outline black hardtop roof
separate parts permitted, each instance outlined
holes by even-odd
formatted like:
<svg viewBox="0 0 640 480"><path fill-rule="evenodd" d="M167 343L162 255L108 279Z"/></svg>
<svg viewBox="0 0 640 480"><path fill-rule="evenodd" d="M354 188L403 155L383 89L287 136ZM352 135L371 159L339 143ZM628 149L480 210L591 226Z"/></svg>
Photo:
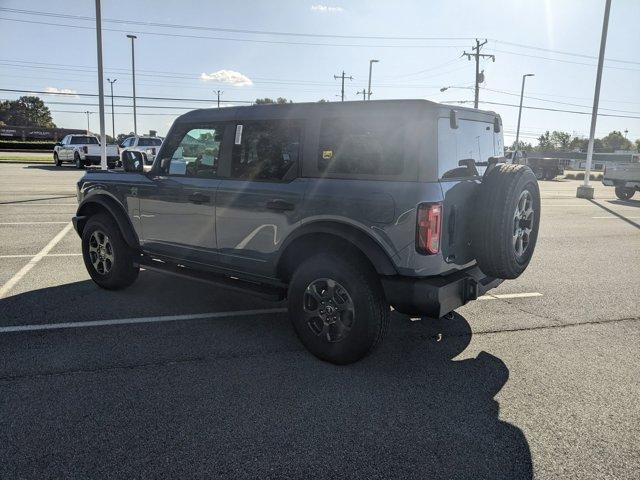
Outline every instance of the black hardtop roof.
<svg viewBox="0 0 640 480"><path fill-rule="evenodd" d="M345 102L318 102L275 104L265 104L216 108L198 109L185 113L176 119L175 124L190 124L213 121L248 120L262 118L301 118L317 115L342 115L347 116L351 115L381 113L410 115L431 110L435 114L446 110L467 111L484 114L497 115L493 112L482 111L469 108L442 104L422 99L402 100L349 101Z"/></svg>

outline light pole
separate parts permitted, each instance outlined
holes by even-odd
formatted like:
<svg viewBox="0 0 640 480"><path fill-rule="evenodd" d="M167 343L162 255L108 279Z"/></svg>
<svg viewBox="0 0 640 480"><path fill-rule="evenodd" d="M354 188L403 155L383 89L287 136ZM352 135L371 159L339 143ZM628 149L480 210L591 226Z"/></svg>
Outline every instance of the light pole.
<svg viewBox="0 0 640 480"><path fill-rule="evenodd" d="M137 136L137 128L136 105L136 95L135 72L135 58L134 41L137 37L134 35L128 34L126 37L131 39L131 51L132 73L133 97L133 106L134 128L134 135Z"/></svg>
<svg viewBox="0 0 640 480"><path fill-rule="evenodd" d="M106 155L106 136L105 129L104 94L102 46L101 19L101 5L100 0L95 0L96 33L98 78L99 108L100 140L101 164L101 169L106 171L108 167ZM87 114L87 118L89 118L89 114Z"/></svg>
<svg viewBox="0 0 640 480"><path fill-rule="evenodd" d="M83 112L86 114L87 118L87 135L91 134L90 133L90 114L93 112L87 111Z"/></svg>
<svg viewBox="0 0 640 480"><path fill-rule="evenodd" d="M533 74L525 74L522 78L521 92L519 109L517 126L515 146L515 150L513 160L516 160L516 155L519 149L519 135L521 122L521 118L523 102L523 98L525 83L526 78L536 76Z"/></svg>
<svg viewBox="0 0 640 480"><path fill-rule="evenodd" d="M369 62L369 72L368 83L367 96L367 100L371 100L370 99L372 93L371 89L372 71L372 67L373 63L377 63L380 61L376 59L371 59Z"/></svg>
<svg viewBox="0 0 640 480"><path fill-rule="evenodd" d="M606 0L601 37L594 97L590 130L590 136L589 140L583 185L577 188L576 197L581 198L592 199L594 195L594 189L589 184L590 171L592 162L596 124L602 75L603 66L606 44L611 0Z"/></svg>
<svg viewBox="0 0 640 480"><path fill-rule="evenodd" d="M215 92L217 95L217 107L219 110L220 106L220 99L222 93L224 93L220 90L216 90Z"/></svg>
<svg viewBox="0 0 640 480"><path fill-rule="evenodd" d="M118 79L110 80L108 77L107 80L110 84L111 97L112 123L112 134L114 142L116 141L115 131L114 110L113 84L118 81L116 80Z"/></svg>

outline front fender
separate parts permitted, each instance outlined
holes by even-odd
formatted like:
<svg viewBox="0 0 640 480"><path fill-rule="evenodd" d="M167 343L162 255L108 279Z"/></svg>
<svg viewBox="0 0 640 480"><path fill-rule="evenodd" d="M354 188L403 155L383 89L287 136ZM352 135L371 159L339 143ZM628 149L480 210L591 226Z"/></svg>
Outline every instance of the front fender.
<svg viewBox="0 0 640 480"><path fill-rule="evenodd" d="M114 218L127 244L132 248L139 248L139 239L128 215L123 205L114 197L110 193L103 191L91 192L82 200L78 207L76 215L73 220L74 227L79 235L82 236L82 232L87 221L90 216L98 211L105 210Z"/></svg>

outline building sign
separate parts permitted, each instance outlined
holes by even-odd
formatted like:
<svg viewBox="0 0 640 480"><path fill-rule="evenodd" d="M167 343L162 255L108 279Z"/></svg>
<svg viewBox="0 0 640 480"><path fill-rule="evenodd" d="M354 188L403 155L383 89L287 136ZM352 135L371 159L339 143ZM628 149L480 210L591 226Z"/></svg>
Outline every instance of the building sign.
<svg viewBox="0 0 640 480"><path fill-rule="evenodd" d="M82 134L86 133L85 130L72 129L54 128L22 127L10 126L4 126L0 127L0 139L11 140L20 140L24 141L31 140L47 140L56 141L61 139L68 134Z"/></svg>

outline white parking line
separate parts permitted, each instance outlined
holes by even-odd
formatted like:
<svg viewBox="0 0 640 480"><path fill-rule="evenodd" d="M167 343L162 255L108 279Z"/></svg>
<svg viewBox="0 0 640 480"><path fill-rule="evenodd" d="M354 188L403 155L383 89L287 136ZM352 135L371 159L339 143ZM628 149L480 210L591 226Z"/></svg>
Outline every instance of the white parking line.
<svg viewBox="0 0 640 480"><path fill-rule="evenodd" d="M277 313L283 313L288 310L285 308L274 308L272 309L248 310L240 311L220 312L180 315L130 318L107 320L45 324L17 325L4 327L0 327L0 333L46 330L50 330L104 326L123 325L151 323L178 321L184 321L204 319L211 319Z"/></svg>
<svg viewBox="0 0 640 480"><path fill-rule="evenodd" d="M0 288L0 299L4 298L7 294L31 269L54 248L57 243L61 241L64 237L72 228L72 224L68 223L43 249L39 252L9 280Z"/></svg>
<svg viewBox="0 0 640 480"><path fill-rule="evenodd" d="M40 222L0 222L0 225L31 225L50 224L66 224L69 222L65 221L44 221Z"/></svg>
<svg viewBox="0 0 640 480"><path fill-rule="evenodd" d="M524 298L537 297L542 296L542 293L536 292L523 292L525 293L502 294L489 294L478 297L478 300L488 300L505 299Z"/></svg>
<svg viewBox="0 0 640 480"><path fill-rule="evenodd" d="M76 203L45 203L41 204L29 203L21 203L19 204L0 204L0 206L9 207L23 207L46 206L76 206L77 208L78 204Z"/></svg>
<svg viewBox="0 0 640 480"><path fill-rule="evenodd" d="M0 255L0 259L23 258L31 258L35 256L36 255L28 254L15 254L11 255ZM79 253L55 253L51 254L52 253L43 256L50 257L63 257L76 256L80 256L83 254Z"/></svg>
<svg viewBox="0 0 640 480"><path fill-rule="evenodd" d="M613 216L597 216L593 217L590 218L594 219L620 219L619 217ZM640 217L636 216L625 216L626 219L640 219Z"/></svg>

